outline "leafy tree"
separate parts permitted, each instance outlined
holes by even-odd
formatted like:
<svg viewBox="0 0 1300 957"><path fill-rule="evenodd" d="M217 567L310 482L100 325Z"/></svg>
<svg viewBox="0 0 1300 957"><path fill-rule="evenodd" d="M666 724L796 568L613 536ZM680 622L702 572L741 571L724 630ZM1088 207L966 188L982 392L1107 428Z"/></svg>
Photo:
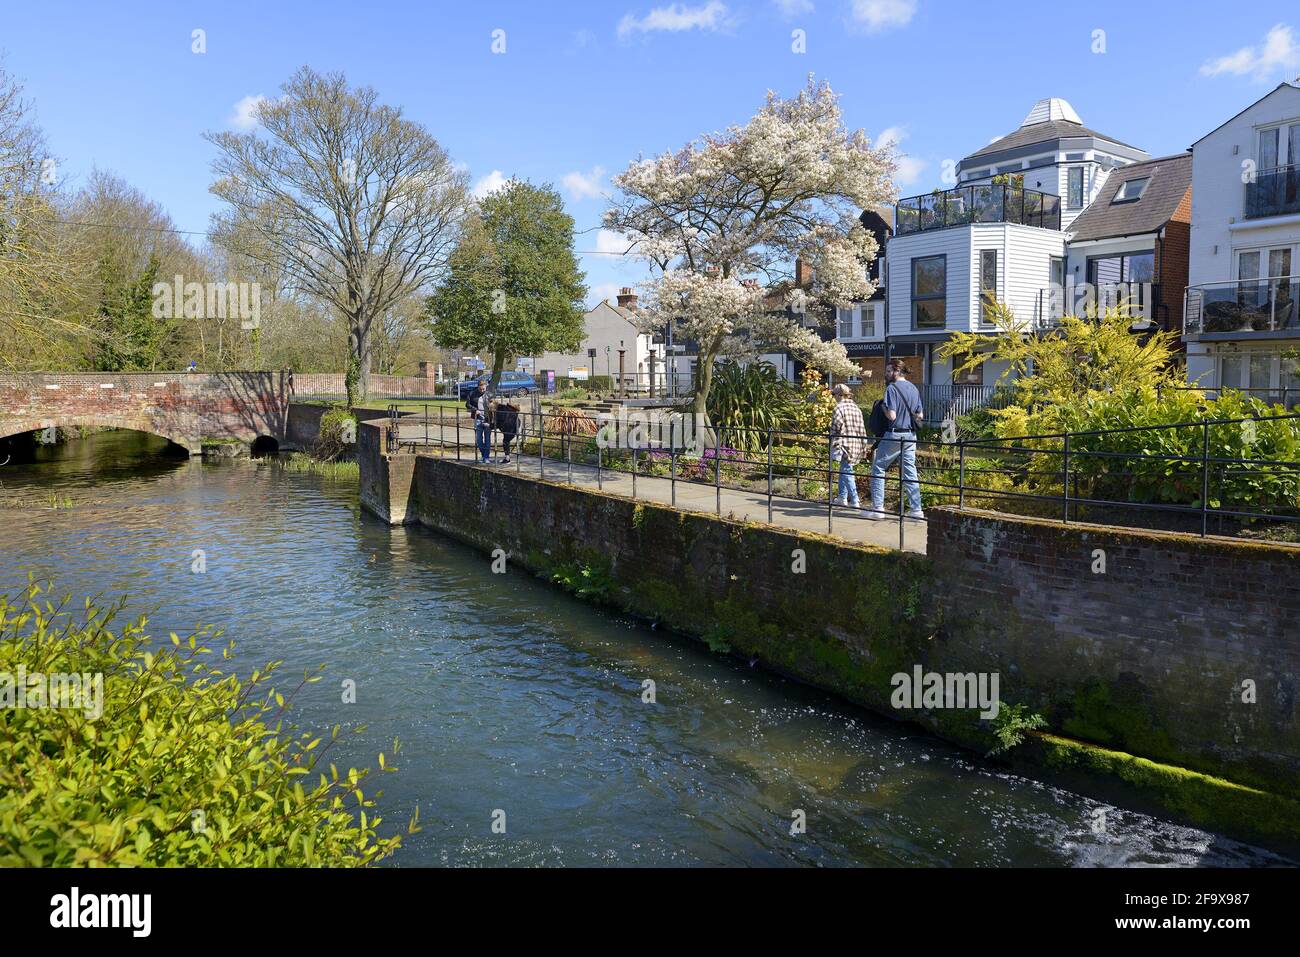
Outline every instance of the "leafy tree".
<svg viewBox="0 0 1300 957"><path fill-rule="evenodd" d="M551 351L569 352L579 348L584 330L582 304L587 292L573 249L574 221L564 210L562 199L552 188L514 179L482 200L479 211L467 224L464 235L450 259L447 279L428 300L427 313L435 343L445 347L492 353L491 389L495 389L506 364L516 358Z"/></svg>

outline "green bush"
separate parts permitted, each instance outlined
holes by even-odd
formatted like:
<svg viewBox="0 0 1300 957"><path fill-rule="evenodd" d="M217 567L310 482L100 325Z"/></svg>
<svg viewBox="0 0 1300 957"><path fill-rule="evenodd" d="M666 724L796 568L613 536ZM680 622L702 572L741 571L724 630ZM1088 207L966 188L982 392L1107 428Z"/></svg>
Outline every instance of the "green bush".
<svg viewBox="0 0 1300 957"><path fill-rule="evenodd" d="M336 461L351 452L355 443L357 422L355 413L348 408L335 407L323 414L319 426L318 434L313 451L314 456L321 461L330 462Z"/></svg>
<svg viewBox="0 0 1300 957"><path fill-rule="evenodd" d="M360 788L370 771L340 771L325 758L339 736L337 726L328 740L284 728L281 718L290 701L267 686L276 662L244 682L205 663L210 630L156 645L145 634L146 618L113 629L122 605L50 603L33 584L14 603L0 595L0 675L86 675L85 688L101 676L100 695L87 694L78 707L0 707L0 866L359 866L387 857L400 846L400 836L378 837L381 820ZM380 770L394 771L379 754Z"/></svg>
<svg viewBox="0 0 1300 957"><path fill-rule="evenodd" d="M1216 400L1204 400L1197 391L1170 391L1157 398L1135 392L1122 395L1098 393L1058 413L1064 426L1073 432L1197 423L1179 428L1072 436L1070 469L1088 497L1201 506L1203 485L1202 460L1208 435L1210 464L1209 507L1239 510L1290 509L1300 505L1300 482L1293 467L1284 463L1300 460L1300 420L1293 419L1201 425L1205 421L1251 419L1284 414L1284 410L1234 391L1225 392ZM1035 472L1060 471L1059 455L1036 455ZM1040 484L1053 483L1059 489L1059 475L1053 479L1039 474ZM1231 464L1219 460L1246 460L1246 464Z"/></svg>
<svg viewBox="0 0 1300 957"><path fill-rule="evenodd" d="M799 395L796 389L781 377L777 369L768 362L743 364L735 360L728 360L715 365L707 403L707 411L712 424L724 430L725 444L748 452L767 447L765 434L768 429L780 429L790 424Z"/></svg>

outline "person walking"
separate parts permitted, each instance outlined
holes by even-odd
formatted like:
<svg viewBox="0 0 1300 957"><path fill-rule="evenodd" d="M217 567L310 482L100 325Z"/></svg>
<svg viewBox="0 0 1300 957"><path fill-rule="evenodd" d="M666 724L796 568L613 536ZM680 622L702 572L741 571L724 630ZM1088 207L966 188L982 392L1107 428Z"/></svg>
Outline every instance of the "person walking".
<svg viewBox="0 0 1300 957"><path fill-rule="evenodd" d="M837 400L831 423L831 460L838 463L839 481L836 505L858 508L859 504L855 467L866 452L867 433L861 410L847 385L839 384L832 391Z"/></svg>
<svg viewBox="0 0 1300 957"><path fill-rule="evenodd" d="M518 434L518 422L519 408L507 401L503 400L494 406L493 422L495 426L502 434L503 464L509 464L511 447Z"/></svg>
<svg viewBox="0 0 1300 957"><path fill-rule="evenodd" d="M489 413L490 402L487 390L487 378L480 378L474 391L470 393L466 405L473 417L476 448L483 464L488 464L490 460L491 428Z"/></svg>
<svg viewBox="0 0 1300 957"><path fill-rule="evenodd" d="M908 505L907 518L924 519L916 460L916 430L923 422L923 409L919 390L905 378L908 372L905 362L898 357L889 360L885 370L886 386L883 402L884 417L889 421L889 428L881 438L873 455L870 486L872 507L869 517L877 520L891 517L884 509L884 476L895 460L901 459L901 481Z"/></svg>

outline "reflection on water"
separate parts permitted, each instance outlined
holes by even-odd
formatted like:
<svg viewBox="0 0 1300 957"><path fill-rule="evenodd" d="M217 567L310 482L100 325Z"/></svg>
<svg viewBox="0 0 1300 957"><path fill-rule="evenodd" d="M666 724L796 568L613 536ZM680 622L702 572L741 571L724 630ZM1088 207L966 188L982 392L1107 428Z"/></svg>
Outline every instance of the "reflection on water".
<svg viewBox="0 0 1300 957"><path fill-rule="evenodd" d="M286 684L304 669L326 663L325 679L300 691L294 718L303 726L369 725L343 757L360 764L401 738L400 774L385 777L382 807L395 827L419 804L424 831L408 839L394 864L507 864L1228 865L1278 862L1268 853L1010 775L914 730L865 714L833 698L710 654L701 646L578 602L523 574L492 575L486 558L421 529L390 529L360 513L354 489L260 461L215 465L166 458L162 441L132 433L107 433L40 452L36 463L0 467L4 523L0 591L21 587L30 571L72 593L128 594L133 609L151 610L154 634L214 623L235 641L241 669L284 658ZM656 681L657 704L641 703L642 680ZM492 813L506 811L508 834L491 834ZM342 705L341 682L357 683L357 704ZM790 835L795 809L807 813L807 833ZM207 574L190 572L193 550L205 552ZM72 499L71 508L48 509L52 490ZM1105 834L1092 831L1097 808L1105 808Z"/></svg>

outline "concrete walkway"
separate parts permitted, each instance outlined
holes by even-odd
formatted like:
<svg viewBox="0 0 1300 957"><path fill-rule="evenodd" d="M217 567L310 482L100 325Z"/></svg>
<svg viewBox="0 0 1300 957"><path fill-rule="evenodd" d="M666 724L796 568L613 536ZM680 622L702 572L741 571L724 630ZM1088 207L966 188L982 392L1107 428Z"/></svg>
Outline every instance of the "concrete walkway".
<svg viewBox="0 0 1300 957"><path fill-rule="evenodd" d="M467 467L512 471L521 475L603 491L643 501L674 505L685 510L714 513L725 517L834 536L842 539L925 554L927 526L924 520L870 520L864 509L828 508L826 504L776 496L771 499L770 519L768 495L705 484L637 474L634 484L633 475L575 463L570 466L561 458L546 458L543 468L536 455L512 456L510 464L499 464L500 450L494 449L494 459L498 464L476 465L472 428L462 423L459 436L461 461ZM426 423L422 419L399 421L399 442L413 444L415 453L426 450ZM427 436L427 445L442 446L443 457L456 455L457 436L455 426L445 422L445 435L440 436L438 422L431 419Z"/></svg>

